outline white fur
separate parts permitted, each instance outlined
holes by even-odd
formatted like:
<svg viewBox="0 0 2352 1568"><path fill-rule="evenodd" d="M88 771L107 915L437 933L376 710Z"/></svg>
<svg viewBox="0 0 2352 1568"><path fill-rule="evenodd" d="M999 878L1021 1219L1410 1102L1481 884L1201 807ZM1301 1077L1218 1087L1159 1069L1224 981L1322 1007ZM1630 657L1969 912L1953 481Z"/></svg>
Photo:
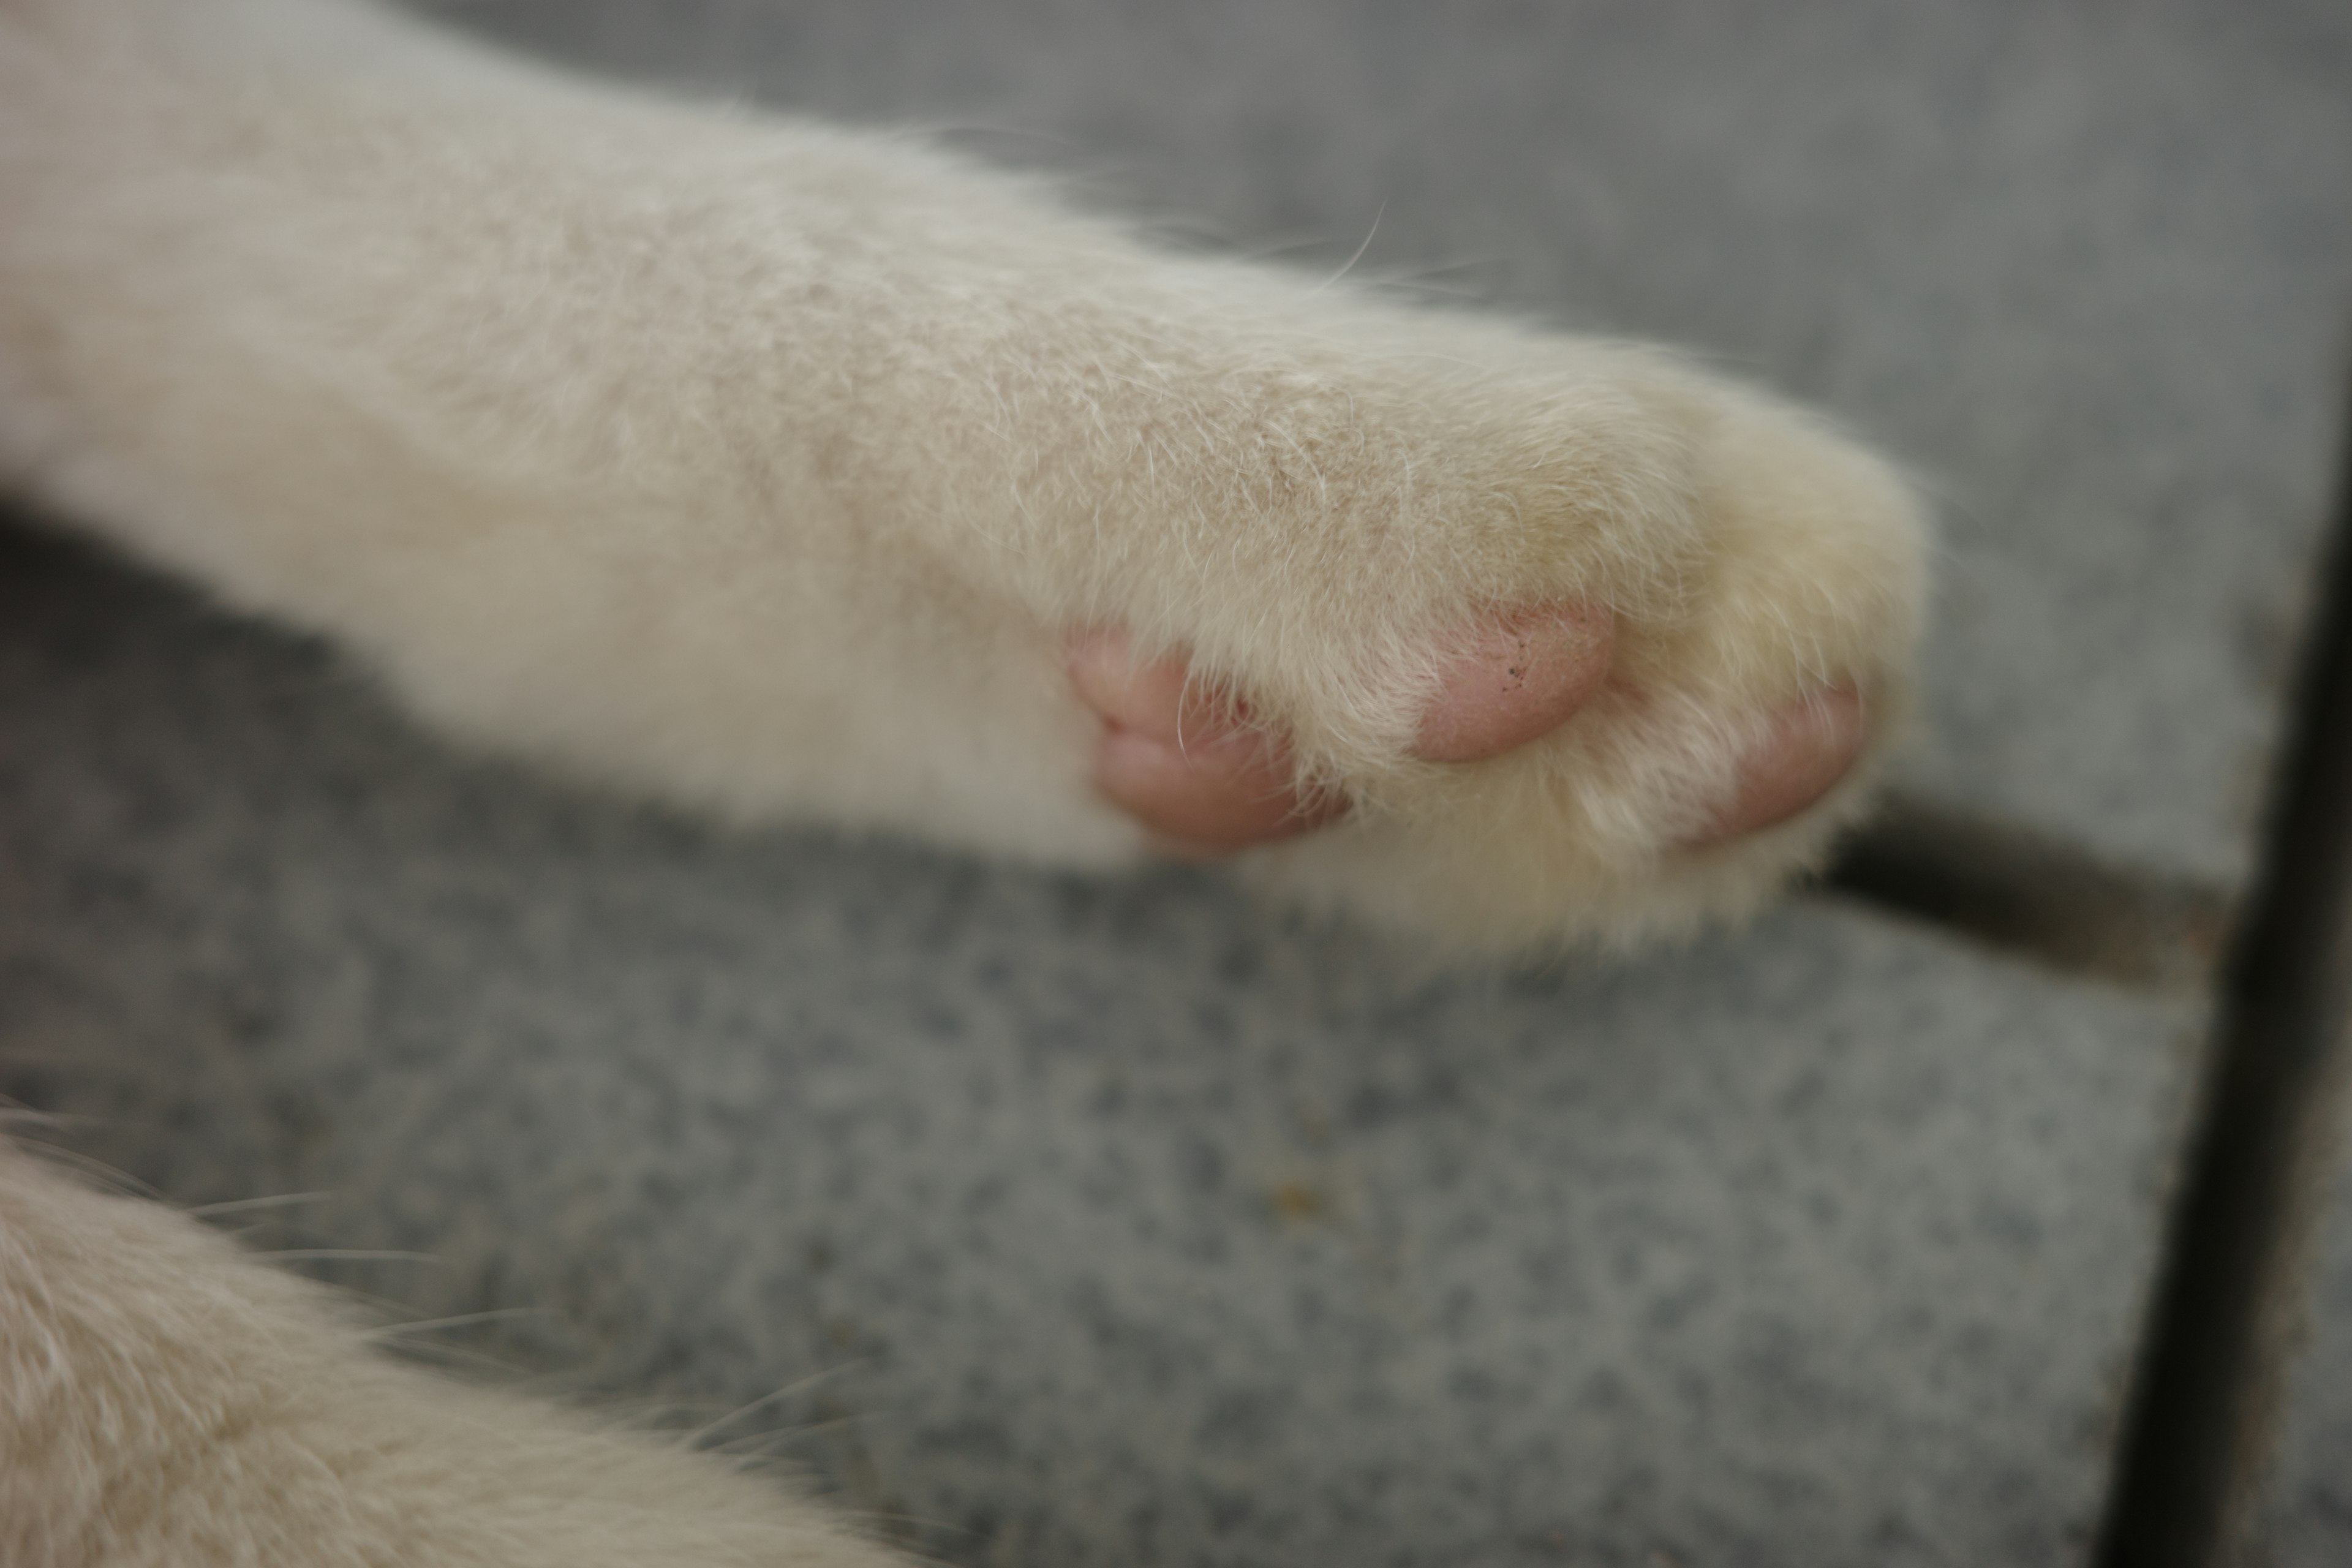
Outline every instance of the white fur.
<svg viewBox="0 0 2352 1568"><path fill-rule="evenodd" d="M1140 831L1088 786L1093 723L1062 678L1063 637L1108 624L1236 689L1294 737L1302 770L1355 801L1345 824L1245 858L1287 892L1468 946L1622 939L1743 910L1818 852L1871 769L1792 823L1700 855L1671 848L1723 795L1767 713L1830 682L1860 687L1885 737L1919 617L1921 529L1911 498L1888 468L1804 416L1652 351L1565 339L1505 321L1430 312L1252 264L1160 253L1036 185L898 140L588 88L347 0L0 0L0 465L73 520L252 610L330 634L365 658L418 712L458 735L727 816L888 829L1045 861L1108 867L1143 855ZM794 1505L666 1451L372 1362L316 1297L164 1212L95 1196L0 1150L0 1543L21 1563L842 1562L874 1554ZM1449 634L1491 610L1567 597L1607 605L1620 623L1612 687L1555 735L1492 762L1446 766L1407 755Z"/></svg>
<svg viewBox="0 0 2352 1568"><path fill-rule="evenodd" d="M88 525L254 609L330 633L366 656L422 713L470 738L727 815L884 827L1042 860L1107 866L1140 856L1140 833L1089 789L1090 722L1060 677L1061 636L1099 622L1192 658L1296 735L1302 767L1357 799L1351 824L1251 858L1269 881L1457 942L1522 944L1638 932L1746 906L1820 846L1838 805L1703 857L1669 848L1728 775L1758 714L1826 680L1855 680L1891 716L1918 611L1920 534L1909 497L1883 466L1780 405L1646 352L1421 310L1243 262L1167 256L1021 182L900 141L578 88L339 0L0 0L0 458ZM1406 753L1446 634L1490 607L1576 595L1620 615L1618 679L1605 698L1547 741L1474 767L1415 763Z"/></svg>

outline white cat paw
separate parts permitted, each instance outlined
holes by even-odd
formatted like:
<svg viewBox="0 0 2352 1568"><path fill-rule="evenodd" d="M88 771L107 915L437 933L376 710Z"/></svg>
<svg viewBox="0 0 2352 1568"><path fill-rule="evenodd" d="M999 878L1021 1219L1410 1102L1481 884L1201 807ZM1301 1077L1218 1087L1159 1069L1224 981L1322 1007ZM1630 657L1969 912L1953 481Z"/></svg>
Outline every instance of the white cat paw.
<svg viewBox="0 0 2352 1568"><path fill-rule="evenodd" d="M1353 534L1318 520L1371 559L1297 574L1299 593L1340 603L1203 657L1179 638L1147 655L1125 630L1088 626L1068 638L1073 689L1102 723L1093 763L1096 786L1176 855L1231 856L1276 886L1459 946L1525 948L1635 940L1741 914L1822 857L1838 826L1860 814L1903 713L1921 608L1925 529L1914 497L1887 466L1819 423L1759 395L1637 354L1613 422L1559 437L1573 456L1486 479L1484 515L1395 506L1382 526ZM1472 438L1472 461L1525 462L1525 431L1502 424ZM1368 602L1349 606L1333 575L1360 581ZM1443 491L1475 495L1479 481L1440 476Z"/></svg>

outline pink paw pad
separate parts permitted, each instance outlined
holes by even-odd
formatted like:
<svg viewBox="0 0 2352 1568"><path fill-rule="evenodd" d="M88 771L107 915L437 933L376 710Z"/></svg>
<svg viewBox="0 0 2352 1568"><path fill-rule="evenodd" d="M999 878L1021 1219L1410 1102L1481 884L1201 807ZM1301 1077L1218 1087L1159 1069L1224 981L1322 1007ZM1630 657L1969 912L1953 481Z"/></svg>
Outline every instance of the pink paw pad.
<svg viewBox="0 0 2352 1568"><path fill-rule="evenodd" d="M1298 791L1286 739L1253 722L1245 702L1192 681L1181 657L1138 665L1122 633L1099 628L1076 634L1067 643L1068 672L1077 694L1104 721L1093 767L1097 786L1176 854L1219 855L1294 836L1331 821L1346 809L1339 797L1306 797ZM1547 735L1574 716L1609 681L1615 618L1597 606L1570 604L1537 606L1504 615L1467 632L1441 659L1439 692L1422 720L1413 751L1427 761L1467 763L1492 758ZM1689 847L1700 847L1772 826L1805 809L1826 794L1860 757L1869 733L1864 703L1853 688L1837 687L1814 693L1780 710L1741 763L1731 797Z"/></svg>
<svg viewBox="0 0 2352 1568"><path fill-rule="evenodd" d="M1742 760L1732 795L1707 827L1685 847L1701 847L1764 829L1790 818L1820 800L1855 764L1866 744L1869 730L1864 699L1852 687L1843 686L1818 690L1782 708Z"/></svg>

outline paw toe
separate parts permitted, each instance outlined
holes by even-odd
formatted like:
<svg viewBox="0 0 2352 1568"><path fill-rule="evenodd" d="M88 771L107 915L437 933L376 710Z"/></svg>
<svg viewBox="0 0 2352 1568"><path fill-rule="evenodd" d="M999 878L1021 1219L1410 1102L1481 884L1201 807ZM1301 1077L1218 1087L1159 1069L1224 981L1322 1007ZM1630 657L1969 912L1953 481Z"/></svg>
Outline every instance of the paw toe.
<svg viewBox="0 0 2352 1568"><path fill-rule="evenodd" d="M1152 833L1170 852L1189 855L1220 855L1294 836L1330 819L1343 805L1338 797L1309 796L1299 788L1289 747L1280 736L1252 723L1245 706L1195 681L1181 658L1136 662L1125 637L1098 629L1073 637L1067 654L1073 688L1104 722L1094 762L1095 787Z"/></svg>
<svg viewBox="0 0 2352 1568"><path fill-rule="evenodd" d="M1685 846L1696 848L1717 844L1785 822L1822 799L1858 762L1869 740L1870 727L1863 696L1851 686L1817 691L1774 712L1738 761L1732 793L1708 824Z"/></svg>
<svg viewBox="0 0 2352 1568"><path fill-rule="evenodd" d="M1438 697L1422 717L1413 752L1425 760L1454 763L1473 762L1497 756L1550 733L1586 704L1608 678L1614 638L1614 619L1606 609L1573 602L1517 611L1469 629L1444 658Z"/></svg>

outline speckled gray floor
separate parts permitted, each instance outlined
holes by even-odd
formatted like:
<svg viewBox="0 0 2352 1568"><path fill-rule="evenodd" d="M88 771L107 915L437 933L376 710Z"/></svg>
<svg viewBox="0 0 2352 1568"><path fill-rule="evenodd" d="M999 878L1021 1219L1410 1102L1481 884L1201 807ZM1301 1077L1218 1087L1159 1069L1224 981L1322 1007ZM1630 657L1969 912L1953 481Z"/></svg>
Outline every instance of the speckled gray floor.
<svg viewBox="0 0 2352 1568"><path fill-rule="evenodd" d="M21 541L0 566L0 1033L22 1093L100 1121L76 1142L187 1200L333 1188L297 1233L315 1243L432 1250L443 1268L378 1263L338 1274L431 1313L536 1307L541 1349L588 1363L606 1387L740 1402L819 1372L837 1375L750 1427L856 1416L800 1447L862 1505L922 1521L921 1542L963 1560L1037 1563L1901 1563L2065 1561L2088 1532L2146 1282L2200 1009L2055 981L1830 906L1792 910L1748 936L1616 971L1413 980L1361 939L1274 924L1204 877L1104 889L801 838L729 839L449 759L363 700L314 651L205 618L172 590Z"/></svg>
<svg viewBox="0 0 2352 1568"><path fill-rule="evenodd" d="M530 1308L484 1331L499 1348L604 1390L726 1408L817 1377L712 1436L767 1435L929 1549L962 1563L1882 1564L2083 1562L2174 1164L2207 1003L2080 984L1830 901L1800 904L1748 934L1618 970L1436 978L1358 936L1273 921L1201 874L1098 886L809 837L731 838L445 754L318 649L209 616L181 593L38 536L0 531L0 1087L92 1118L75 1141L188 1202L331 1187L269 1233L302 1244L425 1249L442 1263L311 1264L425 1313ZM905 0L496 0L460 6L484 26L578 58L863 118L950 122L991 154L1110 171L1112 189L1253 246L1304 236L1309 265L1337 268L1380 216L1362 268L1419 274L1581 324L1671 336L1834 406L1913 459L1949 498L1948 561L1918 784L2147 867L2238 885L2321 521L2352 272L2352 21L2335 5L1793 6L917 4ZM2329 1498L2326 1400L2305 1473ZM2343 1366L2336 1317L2314 1367Z"/></svg>

